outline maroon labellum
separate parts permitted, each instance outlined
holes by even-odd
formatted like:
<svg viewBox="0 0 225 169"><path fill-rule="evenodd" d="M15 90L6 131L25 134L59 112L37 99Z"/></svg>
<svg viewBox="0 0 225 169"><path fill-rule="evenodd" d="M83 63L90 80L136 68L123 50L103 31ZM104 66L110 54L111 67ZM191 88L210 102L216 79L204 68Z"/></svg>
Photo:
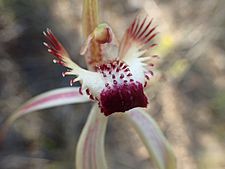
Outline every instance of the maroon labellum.
<svg viewBox="0 0 225 169"><path fill-rule="evenodd" d="M105 89L101 92L100 97L99 105L101 109L102 112L107 116L115 112L124 112L133 108L138 107L146 107L148 103L147 97L146 97L144 93L142 84L138 82L134 83L130 83L128 86L126 83L121 85L115 85L111 88L109 89Z"/></svg>

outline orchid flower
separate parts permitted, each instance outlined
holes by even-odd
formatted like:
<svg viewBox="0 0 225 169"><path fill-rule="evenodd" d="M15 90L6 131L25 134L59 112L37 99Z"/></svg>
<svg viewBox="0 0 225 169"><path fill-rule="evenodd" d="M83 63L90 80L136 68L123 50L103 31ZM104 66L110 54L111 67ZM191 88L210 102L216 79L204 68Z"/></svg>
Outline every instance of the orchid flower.
<svg viewBox="0 0 225 169"><path fill-rule="evenodd" d="M109 25L105 23L97 24L94 29L87 34L87 38L81 48L80 54L85 55L89 70L82 68L73 61L69 54L49 28L43 33L47 41L43 43L47 48L48 52L56 58L52 62L62 65L68 69L67 71L62 73L63 77L69 75L73 77L70 83L71 86L78 82L82 85L79 87L68 87L50 91L35 97L19 108L6 122L5 126L11 125L18 117L31 112L43 109L61 105L91 101L94 103L93 107L79 139L76 151L76 169L108 169L107 164L105 159L104 140L108 119L108 117L117 113L123 113L124 120L128 120L137 132L146 147L156 166L160 169L172 169L176 168L175 158L170 146L157 125L157 124L145 110L149 102L148 98L144 90L153 75L151 59L153 56L148 56L148 51L157 45L153 41L157 34L156 30L156 26L153 26L153 19L148 16L145 12L141 12L133 21L125 32L121 41L117 40L113 31Z"/></svg>
<svg viewBox="0 0 225 169"><path fill-rule="evenodd" d="M144 92L144 90L150 77L153 73L151 69L153 64L149 63L151 57L145 55L149 48L153 48L156 44L151 44L151 40L157 35L154 31L156 27L151 27L152 20L147 16L145 17L138 17L127 30L119 46L117 46L117 42L110 26L105 23L99 24L92 33L88 36L87 40L81 50L81 55L86 54L90 48L92 41L93 41L101 47L103 60L97 63L90 60L88 64L93 65L94 71L85 70L72 61L68 53L52 32L48 29L44 34L50 44L44 42L44 45L48 48L48 52L56 57L58 60L54 59L53 62L60 64L68 68L68 71L63 72L62 76L71 75L76 77L70 81L70 85L78 81L82 84L79 90L81 95L84 93L89 96L89 99L97 102L102 113L106 116L116 112L124 112L136 107L147 107L148 100Z"/></svg>

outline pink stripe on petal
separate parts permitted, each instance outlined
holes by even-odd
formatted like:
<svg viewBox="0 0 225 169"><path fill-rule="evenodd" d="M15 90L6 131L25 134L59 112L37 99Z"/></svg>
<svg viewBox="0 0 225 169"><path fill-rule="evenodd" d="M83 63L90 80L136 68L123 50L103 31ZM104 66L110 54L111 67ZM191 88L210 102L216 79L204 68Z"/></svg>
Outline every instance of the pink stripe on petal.
<svg viewBox="0 0 225 169"><path fill-rule="evenodd" d="M47 97L45 97L39 100L37 100L29 104L24 105L21 109L21 111L25 111L29 109L30 108L43 104L48 103L52 101L57 101L55 100L63 99L68 98L66 99L77 97L81 96L80 95L78 91L75 90L73 91L62 93L51 95Z"/></svg>

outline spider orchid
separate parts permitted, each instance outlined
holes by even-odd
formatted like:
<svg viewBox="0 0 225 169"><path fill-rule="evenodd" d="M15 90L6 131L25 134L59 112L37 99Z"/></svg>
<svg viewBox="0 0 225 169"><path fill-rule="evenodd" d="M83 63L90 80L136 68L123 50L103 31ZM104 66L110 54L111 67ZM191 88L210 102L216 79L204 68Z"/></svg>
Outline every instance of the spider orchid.
<svg viewBox="0 0 225 169"><path fill-rule="evenodd" d="M149 76L153 74L151 69L152 67L149 56L144 56L148 49L153 47L157 44L150 44L151 40L157 35L154 31L156 27L151 27L152 20L147 16L143 18L141 17L136 18L129 28L127 30L119 47L117 47L117 42L110 26L104 23L98 25L92 33L88 36L87 40L81 50L81 56L87 53L93 41L100 46L103 58L103 60L97 63L90 61L88 63L93 65L95 71L89 71L80 67L70 59L69 54L48 28L44 35L48 39L49 43L44 42L44 45L48 48L48 52L55 56L58 60L53 60L54 63L60 64L68 68L69 70L63 73L62 76L70 75L77 76L69 83L72 84L78 81L81 83L80 92L81 96L85 92L89 97L89 99L97 102L102 113L107 116L116 112L124 112L136 107L147 107L148 101L143 89L146 87Z"/></svg>
<svg viewBox="0 0 225 169"><path fill-rule="evenodd" d="M19 117L30 112L61 105L93 101L94 105L92 109L79 139L76 151L76 165L77 169L107 169L104 147L104 140L108 117L114 113L124 112L121 117L130 122L139 135L156 165L160 169L176 169L175 158L169 144L163 135L156 123L143 108L146 108L149 102L144 90L153 75L152 69L153 65L151 61L152 56L147 55L147 52L157 45L151 41L157 36L156 26L152 26L154 21L144 12L136 17L126 31L120 43L117 40L110 26L106 23L98 24L88 35L81 49L80 54L85 55L89 70L84 69L74 63L66 50L49 28L44 32L47 42L42 43L46 46L49 53L57 58L52 61L61 65L69 69L61 74L64 76L70 75L74 77L70 83L71 87L75 82L80 82L81 87L72 87L57 89L50 91L35 97L19 108L6 122L5 126L9 126Z"/></svg>

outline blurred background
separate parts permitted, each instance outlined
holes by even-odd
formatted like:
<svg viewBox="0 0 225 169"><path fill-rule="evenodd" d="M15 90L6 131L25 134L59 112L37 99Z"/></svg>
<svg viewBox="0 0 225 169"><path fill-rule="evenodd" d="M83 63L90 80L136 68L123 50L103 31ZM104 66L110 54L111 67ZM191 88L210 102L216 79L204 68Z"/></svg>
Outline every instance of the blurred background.
<svg viewBox="0 0 225 169"><path fill-rule="evenodd" d="M150 99L150 113L158 123L171 144L177 157L178 169L225 169L225 30L225 0L205 0L201 1L191 0L158 0L154 2L150 0L100 0L100 6L102 19L111 25L119 40L131 21L140 9L145 8L154 18L159 27L160 35L158 39L160 46L156 49L160 56L160 60L156 69L156 74L148 91ZM85 67L84 59L78 53L83 40L81 24L82 2L78 0L0 0L0 125L17 108L28 99L43 92L56 88L69 86L69 77L63 78L60 73L65 69L52 63L52 58L42 44L43 39L42 31L48 27L54 32L78 64ZM6 138L0 145L0 169L74 169L75 149L76 144L92 104L85 103L76 105L63 106L32 113L17 120L11 129ZM148 169L152 167L151 159L131 126L115 115L110 118L106 136L106 153L108 162L111 169Z"/></svg>

